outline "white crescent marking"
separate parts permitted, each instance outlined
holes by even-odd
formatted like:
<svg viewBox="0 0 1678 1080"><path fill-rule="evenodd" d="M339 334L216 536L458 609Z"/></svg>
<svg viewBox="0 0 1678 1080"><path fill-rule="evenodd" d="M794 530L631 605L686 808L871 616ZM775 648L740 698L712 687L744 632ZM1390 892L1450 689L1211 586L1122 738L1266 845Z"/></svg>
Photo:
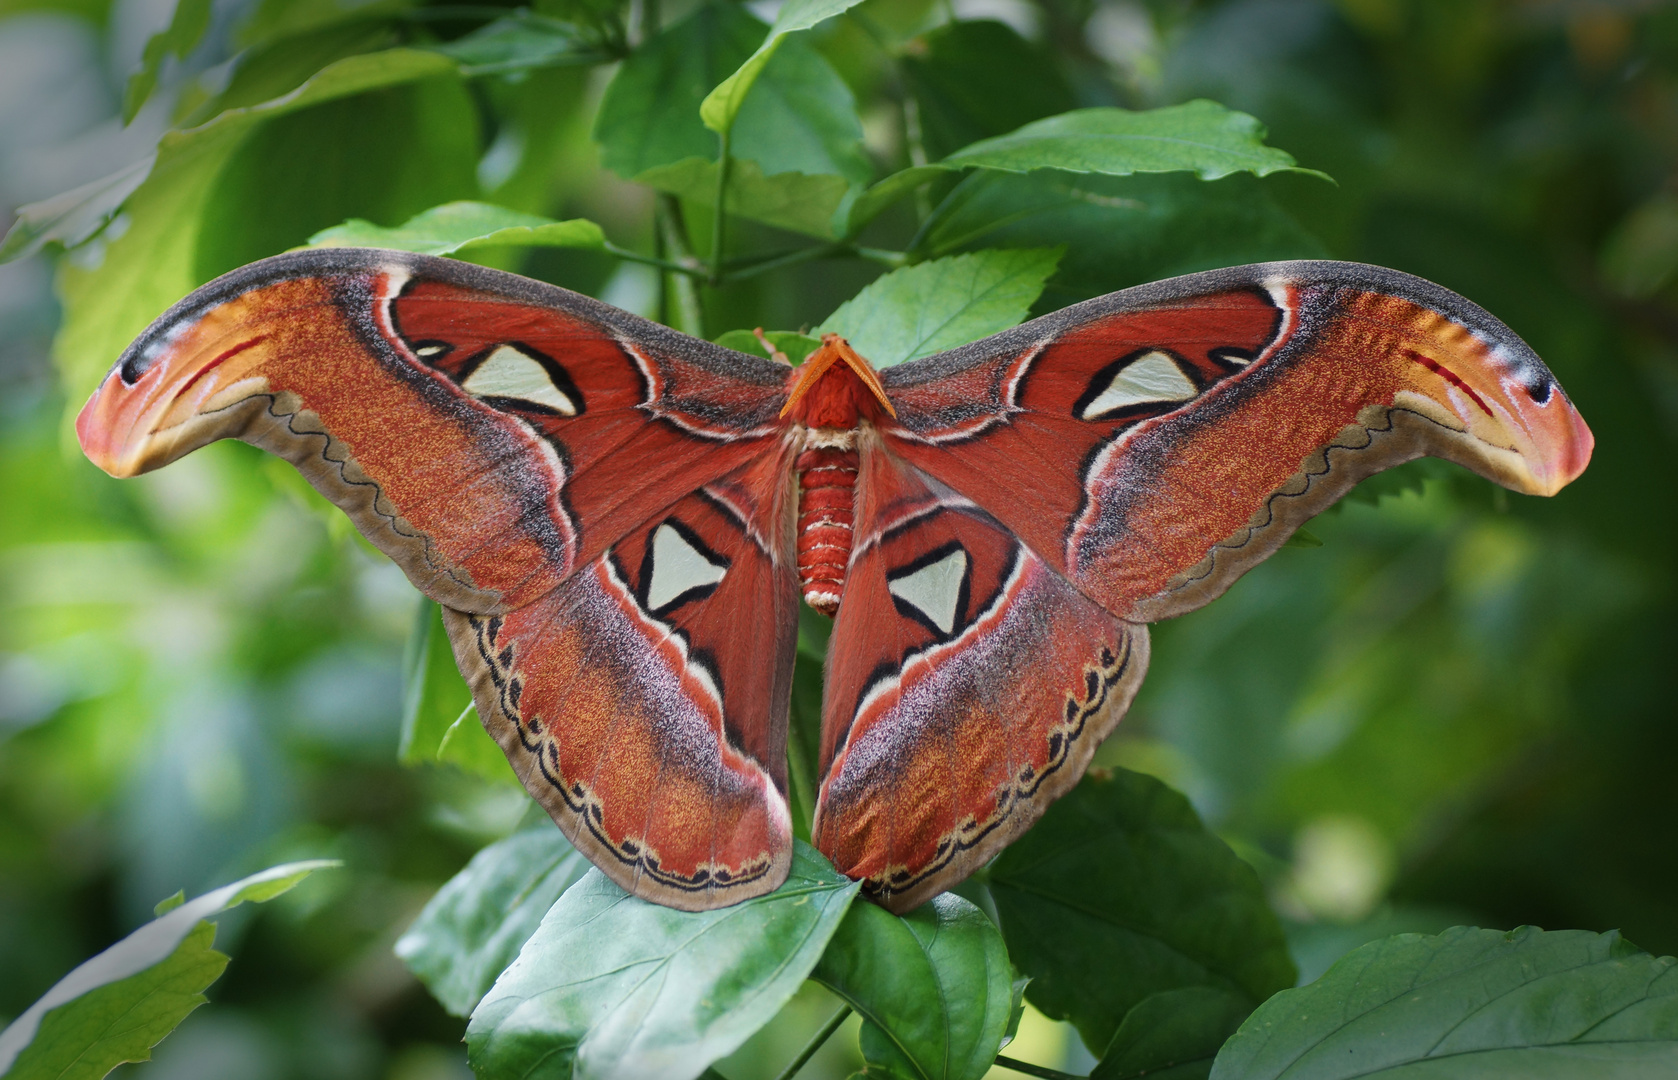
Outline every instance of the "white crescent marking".
<svg viewBox="0 0 1678 1080"><path fill-rule="evenodd" d="M502 344L480 363L462 385L466 391L478 397L494 397L524 400L546 407L566 416L576 416L578 411L577 403L557 387L541 363L513 346Z"/></svg>
<svg viewBox="0 0 1678 1080"><path fill-rule="evenodd" d="M952 633L958 613L961 589L967 571L968 559L966 552L958 548L937 561L899 578L888 578L888 588L892 595L921 612L945 635Z"/></svg>
<svg viewBox="0 0 1678 1080"><path fill-rule="evenodd" d="M1198 395L1199 391L1167 353L1153 350L1128 364L1113 376L1108 386L1081 411L1080 419L1095 420L1112 411L1137 404L1188 400Z"/></svg>
<svg viewBox="0 0 1678 1080"><path fill-rule="evenodd" d="M647 587L647 607L649 611L656 611L691 589L715 585L724 579L728 567L718 565L691 544L675 529L666 523L659 526L653 538L651 579Z"/></svg>

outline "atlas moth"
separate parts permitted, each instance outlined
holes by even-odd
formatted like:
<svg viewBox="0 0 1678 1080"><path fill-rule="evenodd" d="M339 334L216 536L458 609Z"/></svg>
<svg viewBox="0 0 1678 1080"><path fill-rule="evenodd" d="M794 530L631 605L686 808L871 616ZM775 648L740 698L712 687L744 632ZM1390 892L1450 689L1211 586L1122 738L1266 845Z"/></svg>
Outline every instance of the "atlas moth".
<svg viewBox="0 0 1678 1080"><path fill-rule="evenodd" d="M1338 261L1270 263L1188 275L1095 298L965 346L879 371L836 335L797 367L723 348L557 287L456 261L380 250L300 251L255 263L203 286L163 315L124 352L81 413L76 427L87 456L114 476L141 474L219 438L239 438L286 458L441 607L481 720L529 791L577 848L626 891L681 910L718 908L772 890L787 876L793 848L786 741L801 597L834 619L827 655L812 843L877 902L901 912L958 883L1031 825L1080 775L1137 693L1149 656L1147 624L1203 606L1362 478L1425 453L1449 459L1518 492L1551 495L1581 473L1593 436L1544 363L1504 324L1462 297L1408 274Z"/></svg>

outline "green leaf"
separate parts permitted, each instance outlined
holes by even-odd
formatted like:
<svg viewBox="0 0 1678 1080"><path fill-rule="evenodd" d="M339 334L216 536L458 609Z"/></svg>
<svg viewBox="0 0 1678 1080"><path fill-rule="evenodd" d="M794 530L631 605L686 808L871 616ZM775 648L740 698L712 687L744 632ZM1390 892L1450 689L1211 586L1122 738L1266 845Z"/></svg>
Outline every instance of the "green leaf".
<svg viewBox="0 0 1678 1080"><path fill-rule="evenodd" d="M1268 906L1256 873L1202 824L1186 798L1151 777L1123 770L1090 773L992 864L989 886L1011 958L1021 972L1033 978L1026 997L1048 1016L1072 1022L1090 1048L1107 1048L1130 1010L1152 994L1185 987L1207 986L1240 994L1251 1005L1294 983L1294 971L1280 925Z"/></svg>
<svg viewBox="0 0 1678 1080"><path fill-rule="evenodd" d="M97 235L110 221L133 192L144 182L154 163L154 157L149 156L109 175L56 196L19 207L14 222L0 243L0 263L28 257L50 242L67 248L76 247Z"/></svg>
<svg viewBox="0 0 1678 1080"><path fill-rule="evenodd" d="M868 903L853 905L811 976L848 1001L865 1020L860 1041L871 1075L905 1076L914 1080L977 1080L990 1069L1008 1025L1012 1004L1012 974L1003 940L993 923L971 902L946 892L901 918Z"/></svg>
<svg viewBox="0 0 1678 1080"><path fill-rule="evenodd" d="M398 760L407 765L447 761L483 779L522 788L500 747L484 729L474 707L470 689L460 675L444 625L439 604L421 598L404 659L404 698Z"/></svg>
<svg viewBox="0 0 1678 1080"><path fill-rule="evenodd" d="M591 36L572 23L524 10L520 10L434 49L459 61L463 74L472 76L518 72L559 65L602 63L609 58L597 45Z"/></svg>
<svg viewBox="0 0 1678 1080"><path fill-rule="evenodd" d="M763 336L795 366L821 345L820 339L794 332L782 331L766 331ZM759 357L770 358L753 332L744 330L735 330L725 333L716 339L717 344Z"/></svg>
<svg viewBox="0 0 1678 1080"><path fill-rule="evenodd" d="M1245 995L1210 986L1193 986L1152 994L1129 1011L1098 1066L1091 1072L1089 1080L1206 1080L1219 1049L1252 1011L1252 1003Z"/></svg>
<svg viewBox="0 0 1678 1080"><path fill-rule="evenodd" d="M95 258L63 266L58 282L66 317L53 349L65 377L67 397L84 399L124 347L160 313L203 281L202 269L243 255L246 234L221 235L226 219L207 212L224 170L252 134L270 122L302 109L420 80L456 77L453 61L431 53L401 49L348 58L322 71L292 93L260 105L228 111L201 127L164 135L154 167L123 208L130 224L120 238L106 242ZM378 170L363 170L388 190L391 178ZM348 141L341 149L365 156L366 149ZM341 211L314 228L349 216ZM265 227L258 219L249 228Z"/></svg>
<svg viewBox="0 0 1678 1080"><path fill-rule="evenodd" d="M731 163L725 199L728 212L806 235L833 238L833 218L850 185L837 175L808 175L791 171L766 176L755 161L737 160ZM706 206L716 205L716 162L700 158L691 158L636 175L635 180Z"/></svg>
<svg viewBox="0 0 1678 1080"><path fill-rule="evenodd" d="M599 225L582 218L560 221L480 202L457 201L428 209L394 228L384 228L358 218L319 232L309 238L310 247L362 247L385 248L434 255L456 255L480 249L506 246L578 248L603 251L605 239Z"/></svg>
<svg viewBox="0 0 1678 1080"><path fill-rule="evenodd" d="M396 953L448 1011L458 1016L468 1016L530 937L558 898L589 869L590 865L544 814L529 826L484 848L437 893L395 945Z"/></svg>
<svg viewBox="0 0 1678 1080"><path fill-rule="evenodd" d="M1323 174L1299 169L1289 154L1263 144L1265 129L1255 118L1203 99L1141 112L1108 107L1075 110L1028 124L1009 134L976 142L949 155L942 164L953 167L975 166L1019 173L1042 169L1118 175L1147 172L1189 171L1208 181L1242 171L1261 176L1284 170Z"/></svg>
<svg viewBox="0 0 1678 1080"><path fill-rule="evenodd" d="M247 901L262 902L284 893L316 869L339 865L331 861L305 861L277 866L178 905L74 969L0 1033L0 1074L12 1080L97 1080L121 1063L148 1060L151 1049L206 999L202 992L221 974L229 958L211 948L216 928L204 920Z"/></svg>
<svg viewBox="0 0 1678 1080"><path fill-rule="evenodd" d="M731 157L756 162L767 175L789 172L839 175L854 183L867 182L874 170L862 147L863 130L852 91L826 57L800 37L789 38L770 61L734 121L730 144Z"/></svg>
<svg viewBox="0 0 1678 1080"><path fill-rule="evenodd" d="M1503 1078L1562 1077L1664 1078L1678 1075L1678 959L1651 956L1612 932L1542 931L1528 926L1510 932L1459 927L1436 936L1402 935L1367 944L1342 959L1315 983L1279 994L1260 1007L1220 1051L1211 1074L1215 1080L1258 1080L1285 1075L1302 1080L1389 1076Z"/></svg>
<svg viewBox="0 0 1678 1080"><path fill-rule="evenodd" d="M861 0L788 0L782 6L770 31L750 57L705 97L699 109L703 124L714 132L725 133L731 130L754 83L764 71L788 34L807 29L856 5Z"/></svg>
<svg viewBox="0 0 1678 1080"><path fill-rule="evenodd" d="M125 124L132 121L155 88L163 64L169 55L184 60L202 39L209 25L214 0L177 0L169 26L151 36L145 45L140 69L130 77L125 90L122 115Z"/></svg>
<svg viewBox="0 0 1678 1080"><path fill-rule="evenodd" d="M1043 303L1053 308L1128 286L1199 270L1269 260L1327 256L1325 247L1271 201L1263 181L1242 175L1207 183L1182 174L1122 178L1045 171L1027 175L981 171L964 179L938 206L925 224L918 249L934 257L977 248L1063 244L1067 250Z"/></svg>
<svg viewBox="0 0 1678 1080"><path fill-rule="evenodd" d="M592 133L600 147L602 165L626 178L637 178L648 170L693 158L713 160L719 147L717 137L702 124L697 111L707 91L749 56L763 32L763 23L732 4L705 4L643 44L618 68L603 96Z"/></svg>
<svg viewBox="0 0 1678 1080"><path fill-rule="evenodd" d="M1004 135L1028 123L1072 109L1076 103L1072 91L1050 56L1004 23L991 20L953 21L922 36L923 49L905 54L901 61L905 82L917 105L923 146L928 157L935 161L977 140Z"/></svg>
<svg viewBox="0 0 1678 1080"><path fill-rule="evenodd" d="M899 269L880 277L830 315L814 333L838 332L879 369L968 343L1015 325L1024 318L1060 259L1059 249L986 250Z"/></svg>
<svg viewBox="0 0 1678 1080"><path fill-rule="evenodd" d="M834 226L834 232L842 236L854 236L865 225L892 204L909 195L928 182L949 175L948 170L938 165L909 167L892 174L865 189L854 189L847 203L841 206L839 212L840 221Z"/></svg>
<svg viewBox="0 0 1678 1080"><path fill-rule="evenodd" d="M721 909L695 913L680 912L631 897L594 868L564 894L473 1014L467 1036L470 1062L480 1080L520 1077L659 1077L682 1080L699 1076L710 1063L731 1052L778 1011L814 967L857 892L858 885L838 874L810 847L797 842L790 877L776 892Z"/></svg>

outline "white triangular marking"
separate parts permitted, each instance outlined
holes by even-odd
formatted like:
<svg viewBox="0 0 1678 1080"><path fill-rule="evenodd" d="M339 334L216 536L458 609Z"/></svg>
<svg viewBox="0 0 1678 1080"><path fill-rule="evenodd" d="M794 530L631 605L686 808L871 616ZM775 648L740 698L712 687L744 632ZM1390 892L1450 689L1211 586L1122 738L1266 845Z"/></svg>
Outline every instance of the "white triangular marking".
<svg viewBox="0 0 1678 1080"><path fill-rule="evenodd" d="M565 416L575 416L578 412L577 403L554 385L546 369L536 360L513 346L502 344L480 363L461 386L477 397L495 397L525 400L554 410Z"/></svg>
<svg viewBox="0 0 1678 1080"><path fill-rule="evenodd" d="M962 584L967 570L967 553L958 548L939 560L900 578L888 579L888 588L892 595L920 611L946 636L953 630L957 616Z"/></svg>
<svg viewBox="0 0 1678 1080"><path fill-rule="evenodd" d="M1187 400L1198 395L1198 390L1167 353L1156 351L1143 355L1120 370L1102 392L1083 409L1080 419L1092 420L1114 410L1138 404Z"/></svg>
<svg viewBox="0 0 1678 1080"><path fill-rule="evenodd" d="M657 610L691 589L718 584L724 577L728 568L712 562L668 524L661 524L654 534L651 579L647 587L647 606L649 610Z"/></svg>

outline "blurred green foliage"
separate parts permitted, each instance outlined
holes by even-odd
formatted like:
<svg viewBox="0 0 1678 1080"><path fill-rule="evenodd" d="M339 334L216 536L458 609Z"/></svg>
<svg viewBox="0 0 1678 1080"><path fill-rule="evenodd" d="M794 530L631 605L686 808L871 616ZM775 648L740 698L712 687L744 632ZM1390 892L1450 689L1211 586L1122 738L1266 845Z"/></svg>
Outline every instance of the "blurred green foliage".
<svg viewBox="0 0 1678 1080"><path fill-rule="evenodd" d="M1458 924L1614 930L1657 954L1678 952L1677 796L1676 482L1659 465L1678 437L1678 10L1589 0L1050 0L978 5L871 0L776 49L735 121L740 191L796 169L810 184L785 204L743 196L714 253L715 141L698 119L698 100L756 48L768 13L663 1L662 21L716 20L718 59L639 52L652 95L676 86L695 100L675 122L586 65L627 54L604 0L543 0L528 13L404 1L220 3L178 61L146 43L170 25L170 4L0 0L0 203L13 208L99 180L163 144L154 174L101 238L59 260L58 294L90 315L48 362L57 316L45 258L0 266L0 1013L15 1016L74 965L148 920L155 901L295 857L345 860L254 916L222 920L228 973L141 1075L422 1079L465 1075L464 1024L435 1003L391 951L430 895L483 846L513 834L528 801L515 789L449 763L397 764L405 670L416 599L399 572L368 552L289 471L242 445L220 444L141 481L114 483L65 446L63 421L129 336L196 283L355 218L391 229L434 204L469 198L552 219L589 218L620 248L670 255L647 183L700 259L809 244L778 228L937 257L992 247L1066 248L1034 311L1174 273L1263 259L1327 255L1407 269L1465 294L1507 321L1550 363L1598 436L1591 470L1553 501L1510 497L1458 469L1425 461L1376 479L1310 527L1324 546L1281 551L1209 608L1155 629L1152 673L1101 761L1161 776L1257 870L1306 980L1367 939ZM1338 183L1290 172L1225 177L915 172L853 198L834 178L876 179L1073 107L1176 105L1203 97L1258 117L1275 146ZM697 290L698 331L814 327L880 272L878 263L841 254ZM472 254L678 323L658 270L582 247ZM731 1077L770 1076L835 1009L833 995L809 986L720 1069ZM1080 1072L1091 1063L1067 1032L1028 1012L1015 1055ZM126 86L155 52L157 84L131 126L117 124ZM806 1075L860 1068L853 1021ZM1210 996L1164 1010L1224 1029L1228 1003ZM121 184L79 207L77 237L117 210ZM114 266L142 286L143 298L102 292Z"/></svg>

